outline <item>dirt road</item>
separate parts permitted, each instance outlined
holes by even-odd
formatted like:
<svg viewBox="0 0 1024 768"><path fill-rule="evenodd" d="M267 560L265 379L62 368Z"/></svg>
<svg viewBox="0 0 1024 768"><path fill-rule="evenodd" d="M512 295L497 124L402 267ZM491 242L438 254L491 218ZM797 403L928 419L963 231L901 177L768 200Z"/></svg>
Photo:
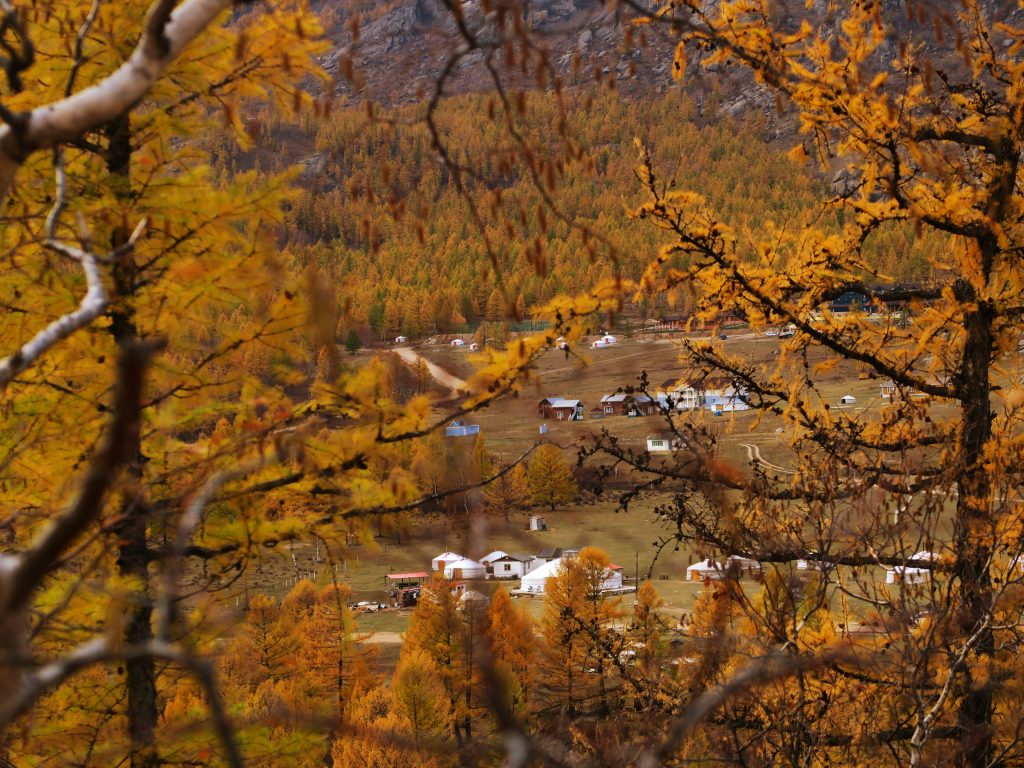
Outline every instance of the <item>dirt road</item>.
<svg viewBox="0 0 1024 768"><path fill-rule="evenodd" d="M398 347L393 350L402 360L411 365L415 365L417 360L423 360L432 377L443 386L452 390L453 395L458 396L465 388L466 382L418 354L414 349L407 347Z"/></svg>
<svg viewBox="0 0 1024 768"><path fill-rule="evenodd" d="M402 633L394 632L374 632L372 636L365 642L368 644L399 644L403 642Z"/></svg>
<svg viewBox="0 0 1024 768"><path fill-rule="evenodd" d="M748 460L752 462L756 462L767 469L778 472L793 475L797 474L796 471L773 463L766 460L761 456L760 449L757 445L744 443L739 443L739 445L747 450Z"/></svg>

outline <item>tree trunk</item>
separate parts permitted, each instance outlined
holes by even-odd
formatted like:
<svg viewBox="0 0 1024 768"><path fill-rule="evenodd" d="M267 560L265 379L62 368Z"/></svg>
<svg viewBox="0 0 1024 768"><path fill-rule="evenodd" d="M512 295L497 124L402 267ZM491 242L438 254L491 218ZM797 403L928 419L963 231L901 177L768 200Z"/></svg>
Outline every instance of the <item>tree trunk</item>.
<svg viewBox="0 0 1024 768"><path fill-rule="evenodd" d="M152 601L148 589L149 582L147 537L148 507L140 492L125 496L114 531L118 544L118 571L120 576L130 578L144 586L132 594L123 628L123 640L126 646L143 644L153 639L152 623ZM155 768L160 762L156 746L157 702L155 660L144 656L126 661L127 717L131 743L130 768ZM110 330L119 349L135 343L140 339L135 318L134 300L138 279L137 267L130 252L112 269L114 286L110 316ZM131 142L131 117L127 114L105 126L108 143L106 160L116 196L123 200L130 196ZM134 458L127 471L134 477L141 480L145 460L138 431L130 453ZM112 235L112 247L121 247L130 235L126 228L116 228Z"/></svg>
<svg viewBox="0 0 1024 768"><path fill-rule="evenodd" d="M960 581L962 615L959 620L966 637L973 633L991 606L990 545L985 537L977 535L978 526L991 527L991 483L982 461L985 447L991 436L992 418L990 403L990 369L993 346L992 324L994 313L988 303L979 303L975 310L967 314L965 321L966 337L959 379L962 390L962 431L960 436L959 459L964 471L957 483L958 493L955 546L956 560L952 577ZM963 696L959 705L958 724L964 731L958 763L966 768L983 768L989 765L992 753L993 694L990 685L976 683L971 663L964 668ZM980 634L975 651L981 664L990 664L994 652L994 637L990 627ZM976 301L975 289L961 280L956 287L960 301ZM982 243L983 264L991 265L995 244L988 248ZM981 680L989 678L984 671Z"/></svg>

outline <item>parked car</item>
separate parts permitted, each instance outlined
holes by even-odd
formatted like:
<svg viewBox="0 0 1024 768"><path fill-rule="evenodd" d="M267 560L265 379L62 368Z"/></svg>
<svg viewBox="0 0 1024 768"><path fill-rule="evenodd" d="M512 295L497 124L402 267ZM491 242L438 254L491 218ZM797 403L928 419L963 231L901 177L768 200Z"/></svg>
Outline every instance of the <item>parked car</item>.
<svg viewBox="0 0 1024 768"><path fill-rule="evenodd" d="M764 335L767 337L775 337L779 336L779 332L780 331L772 329L774 330L769 330L765 331Z"/></svg>
<svg viewBox="0 0 1024 768"><path fill-rule="evenodd" d="M719 339L724 340L728 339L728 335L723 333L719 335Z"/></svg>
<svg viewBox="0 0 1024 768"><path fill-rule="evenodd" d="M779 333L778 336L780 338L790 338L794 336L796 332L787 329Z"/></svg>

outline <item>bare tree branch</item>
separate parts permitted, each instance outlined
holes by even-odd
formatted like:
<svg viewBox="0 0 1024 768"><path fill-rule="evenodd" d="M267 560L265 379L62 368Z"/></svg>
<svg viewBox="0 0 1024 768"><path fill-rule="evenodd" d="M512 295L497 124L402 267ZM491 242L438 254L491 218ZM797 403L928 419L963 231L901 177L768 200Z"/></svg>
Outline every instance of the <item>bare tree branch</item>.
<svg viewBox="0 0 1024 768"><path fill-rule="evenodd" d="M130 459L131 436L139 430L139 413L145 369L151 356L162 346L162 341L126 347L119 360L113 419L103 446L92 462L78 498L72 505L19 559L9 578L9 587L0 606L0 618L25 608L34 591L65 550L100 513L105 495L112 484L117 470Z"/></svg>
<svg viewBox="0 0 1024 768"><path fill-rule="evenodd" d="M54 249L80 262L86 279L87 289L77 309L56 319L42 329L31 339L19 348L16 352L0 361L0 386L5 385L25 370L46 351L78 330L88 325L106 310L108 299L96 259L92 253L55 243Z"/></svg>
<svg viewBox="0 0 1024 768"><path fill-rule="evenodd" d="M193 533L200 522L206 508L213 499L219 489L229 482L240 479L269 465L285 460L287 456L285 452L278 450L240 467L213 475L190 500L178 524L174 542L164 569L164 579L163 592L157 606L157 623L156 638L168 642L175 598L178 594L178 581L180 577L181 567Z"/></svg>

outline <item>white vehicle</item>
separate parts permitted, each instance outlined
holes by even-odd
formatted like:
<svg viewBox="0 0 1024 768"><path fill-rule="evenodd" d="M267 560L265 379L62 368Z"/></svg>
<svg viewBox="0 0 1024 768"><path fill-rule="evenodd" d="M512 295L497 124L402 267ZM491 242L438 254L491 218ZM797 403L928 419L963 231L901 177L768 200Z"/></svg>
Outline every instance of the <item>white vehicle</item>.
<svg viewBox="0 0 1024 768"><path fill-rule="evenodd" d="M768 330L764 332L764 336L769 337L777 337L780 335L778 330Z"/></svg>

